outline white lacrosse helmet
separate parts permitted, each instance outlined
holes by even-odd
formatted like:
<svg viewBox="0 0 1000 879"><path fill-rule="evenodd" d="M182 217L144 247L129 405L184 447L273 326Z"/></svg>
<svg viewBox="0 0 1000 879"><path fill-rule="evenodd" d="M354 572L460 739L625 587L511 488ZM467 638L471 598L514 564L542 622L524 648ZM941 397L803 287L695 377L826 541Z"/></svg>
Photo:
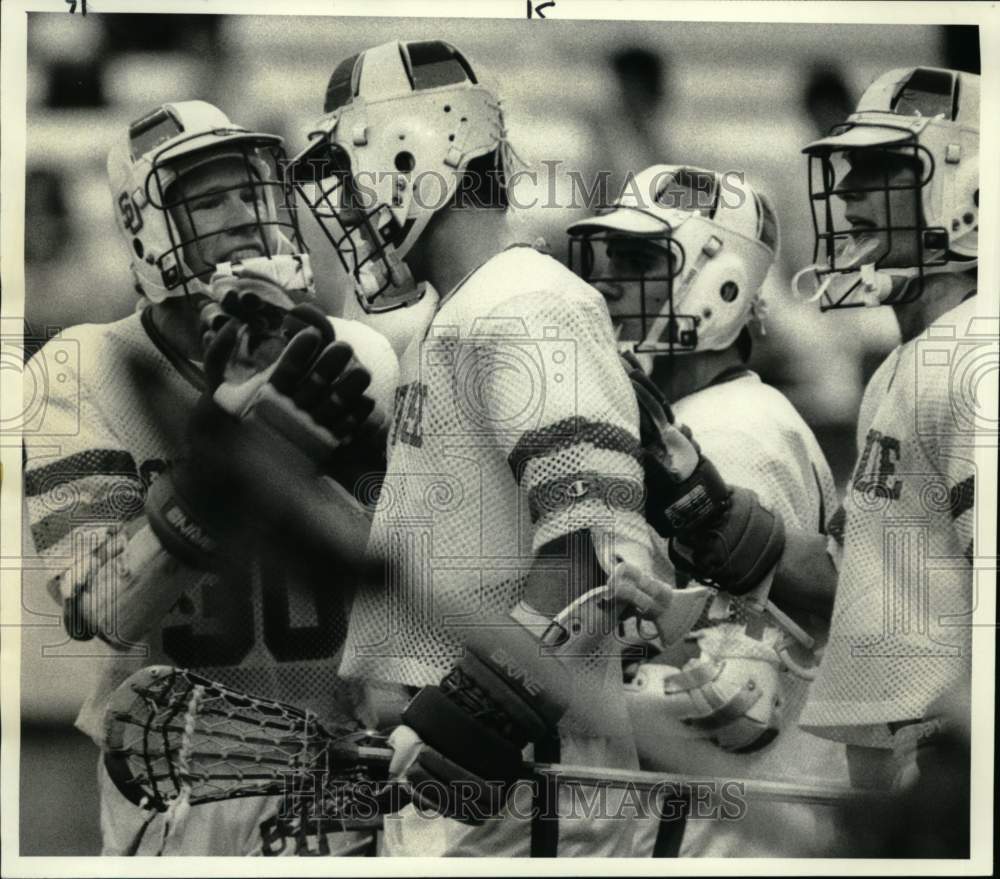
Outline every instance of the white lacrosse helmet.
<svg viewBox="0 0 1000 879"><path fill-rule="evenodd" d="M261 197L254 200L254 219L240 225L255 227L266 254L237 264L222 263L223 272L242 266L266 275L287 288L311 289L309 262L299 233L293 205L282 217L278 209L283 186L278 171L285 157L280 136L249 131L232 123L220 109L200 100L164 104L131 124L113 146L108 157L108 173L117 227L125 244L138 291L153 303L194 293L208 293L206 273L186 264L185 247L197 246L201 240L220 233L218 229L199 234L186 200L170 190L182 174L224 157L243 164L247 182ZM191 235L186 241L172 211L187 210Z"/></svg>
<svg viewBox="0 0 1000 879"><path fill-rule="evenodd" d="M865 91L855 112L827 136L807 145L803 150L809 157L810 196L816 235L814 263L798 274L792 284L802 297L821 300L822 309L910 302L922 293L924 275L961 272L976 268L978 252L979 184L978 180L980 77L970 73L927 67L893 69L877 78ZM890 184L887 171L883 184L865 187L842 186L835 165L841 157L887 154L912 158L922 173L912 184ZM845 221L840 221L830 199L873 191L884 195L887 215L884 227L865 230L870 234L860 234ZM916 226L894 222L889 205L890 190L911 190L916 206ZM912 238L915 257L912 265L889 265L890 250L872 233Z"/></svg>
<svg viewBox="0 0 1000 879"><path fill-rule="evenodd" d="M687 353L725 349L734 343L760 306L760 288L777 252L779 231L776 214L768 198L747 184L742 173L725 173L693 167L660 164L649 167L627 181L621 196L610 210L570 225L569 265L591 284L640 282L639 312L622 316L636 319L641 329L639 338L618 340L634 344L634 351L641 354ZM624 278L601 266L601 255L594 251L595 242L608 243L621 237L643 239L666 250L671 256L671 271L660 277L643 276Z"/></svg>
<svg viewBox="0 0 1000 879"><path fill-rule="evenodd" d="M500 204L505 204L506 147L503 117L496 96L479 83L471 66L459 51L443 41L393 42L366 50L343 61L333 71L327 89L323 115L310 135L312 143L291 162L287 179L306 201L355 282L356 296L368 315L392 310L418 302L424 294L403 261L436 212L451 203L472 160L493 154L496 163L490 172Z"/></svg>

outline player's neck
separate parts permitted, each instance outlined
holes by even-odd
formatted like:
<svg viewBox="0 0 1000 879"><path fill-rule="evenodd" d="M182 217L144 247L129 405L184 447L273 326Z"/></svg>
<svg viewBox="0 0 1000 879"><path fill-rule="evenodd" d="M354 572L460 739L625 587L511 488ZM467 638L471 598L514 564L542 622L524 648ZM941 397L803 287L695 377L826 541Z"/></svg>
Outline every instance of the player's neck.
<svg viewBox="0 0 1000 879"><path fill-rule="evenodd" d="M465 208L450 208L436 214L422 236L417 249L408 256L407 260L416 279L430 282L442 297L446 296L467 274L513 242L505 213L497 210Z"/></svg>
<svg viewBox="0 0 1000 879"><path fill-rule="evenodd" d="M913 302L892 306L898 322L903 343L909 342L918 336L941 316L959 305L976 286L976 277L965 274L939 274L927 276L921 295Z"/></svg>
<svg viewBox="0 0 1000 879"><path fill-rule="evenodd" d="M167 299L149 306L155 327L162 337L177 353L190 360L201 361L202 355L199 321L199 310L189 299Z"/></svg>
<svg viewBox="0 0 1000 879"><path fill-rule="evenodd" d="M720 351L707 351L681 355L672 358L667 356L657 357L654 362L651 379L672 404L681 399L706 387L727 370L746 365L734 345Z"/></svg>

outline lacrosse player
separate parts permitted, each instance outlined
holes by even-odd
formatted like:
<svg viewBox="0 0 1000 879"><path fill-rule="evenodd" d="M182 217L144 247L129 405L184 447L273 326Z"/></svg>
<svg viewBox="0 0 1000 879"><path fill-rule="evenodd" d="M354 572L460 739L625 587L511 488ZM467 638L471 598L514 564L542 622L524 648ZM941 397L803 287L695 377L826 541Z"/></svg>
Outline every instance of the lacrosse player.
<svg viewBox="0 0 1000 879"><path fill-rule="evenodd" d="M116 685L145 664L163 663L193 669L248 692L300 702L332 725L351 723L352 689L334 675L346 630L344 584L334 582L321 589L297 580L288 557L259 551L282 524L282 492L312 490L308 472L296 469L294 444L260 445L265 396L272 425L281 428L281 411L305 413L306 421L285 418L286 437L308 434L330 450L390 409L397 368L392 348L377 333L354 322L325 317L307 302L313 296L310 269L293 212L285 206L280 178L281 138L238 127L210 103L190 101L164 104L129 126L109 152L108 169L117 225L128 253L140 303L135 314L112 324L75 326L59 336L77 342L81 358L75 380L49 388L47 432L64 438L58 448L39 434L26 436L25 496L34 545L42 557L69 565L52 584L71 636L84 641L97 635L110 649L99 686L85 701L76 725L100 742L104 704ZM366 834L346 833L317 837L284 822L277 798L252 798L197 806L184 826L167 835L166 818L140 809L120 792L102 766L99 770L104 854L364 854L372 841ZM341 494L334 497L341 518L363 544L368 522ZM80 431L58 430L60 418L73 424L79 415ZM280 538L294 539L292 524Z"/></svg>
<svg viewBox="0 0 1000 879"><path fill-rule="evenodd" d="M979 102L979 76L963 72L920 67L892 70L877 78L861 97L856 112L826 137L807 145L817 237L816 264L797 276L800 291L820 300L823 309L890 306L898 319L902 341L877 370L866 389L857 426L858 460L846 499L844 554L828 646L802 717L803 725L817 734L846 742L858 783L885 784L889 776L912 777L913 742L926 740L931 748L939 728L927 708L947 691L968 689L973 582L975 465L973 460L980 407L997 393L968 387L975 363L996 355L997 321L977 317Z"/></svg>
<svg viewBox="0 0 1000 879"><path fill-rule="evenodd" d="M786 531L798 530L825 544L827 515L836 509L836 491L830 470L812 432L787 400L747 366L752 346L751 327L758 325L762 310L760 287L778 252L778 222L768 198L746 183L744 174L656 164L633 176L612 210L577 222L570 227L570 264L605 295L620 345L646 366L653 384L727 482L754 490L762 504L779 513ZM763 612L766 599L758 593L740 599L720 592L683 645L627 669L626 688L640 755L649 766L699 777L764 778L807 783L807 779L847 782L844 748L818 740L795 727L807 692L808 652ZM738 821L695 815L687 824L679 850L681 856L803 856L825 851L830 842L829 811L798 804L750 803ZM808 595L805 602L779 602L810 638L822 640L827 626L823 604L811 605ZM659 541L662 578L684 586L689 578L673 570L664 541Z"/></svg>
<svg viewBox="0 0 1000 879"><path fill-rule="evenodd" d="M948 738L928 709L945 691L967 687L973 594L975 447L980 405L997 394L966 387L978 358L995 357L997 324L977 317L979 77L963 72L920 67L891 70L874 81L844 124L807 147L817 239L815 263L795 276L796 291L820 301L822 309L892 306L903 340L875 373L863 397L857 432L859 456L842 513L835 515L844 534L844 549L828 645L799 723L816 734L847 743L852 780L859 785L882 787L905 785L920 764L915 755ZM689 567L708 577L725 566L726 551L714 536L690 535L681 553Z"/></svg>
<svg viewBox="0 0 1000 879"><path fill-rule="evenodd" d="M371 551L387 561L385 587L358 595L352 610L341 674L416 688L441 708L424 714L423 742L400 727L395 768L412 780L485 783L490 759L516 765L522 753L478 720L443 704L436 686L462 656L466 631L494 624L500 652L513 617L540 631L573 599L604 583L618 559L649 569L651 546L643 515L637 403L617 353L608 313L600 294L557 262L526 243L506 196L512 157L499 104L461 53L445 42L390 42L355 55L335 67L312 144L295 159L289 172L356 282L357 303L371 324L406 342L389 442L388 467L372 530ZM630 855L639 820L565 818L532 835L529 817L508 812L474 827L409 806L385 824L386 855ZM618 645L610 639L573 663L578 698L564 692L569 704L547 758L601 766L638 766L621 688ZM533 716L534 706L513 696L507 708L519 717ZM538 691L529 671L522 670L522 689ZM607 808L614 813L619 795L609 792Z"/></svg>

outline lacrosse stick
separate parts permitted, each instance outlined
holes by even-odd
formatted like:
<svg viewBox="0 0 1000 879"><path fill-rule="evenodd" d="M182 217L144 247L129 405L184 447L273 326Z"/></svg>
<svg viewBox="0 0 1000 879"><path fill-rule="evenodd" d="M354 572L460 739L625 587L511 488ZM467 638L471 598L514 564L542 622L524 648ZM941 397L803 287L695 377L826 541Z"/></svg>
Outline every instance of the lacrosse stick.
<svg viewBox="0 0 1000 879"><path fill-rule="evenodd" d="M155 665L135 673L114 693L106 714L104 760L110 776L124 795L139 806L165 813L178 826L190 805L241 797L283 794L304 807L310 820L324 829L360 829L380 826L382 816L399 810L411 800L403 785L388 782L388 767L393 754L385 735L365 730L327 731L312 713L279 702L245 695L184 670ZM526 773L549 776L564 784L644 790L688 789L695 785L738 790L746 799L841 805L879 795L819 782L813 784L729 778L695 778L678 774L526 762Z"/></svg>
<svg viewBox="0 0 1000 879"><path fill-rule="evenodd" d="M377 734L353 728L329 732L319 723L316 714L280 702L246 695L187 671L164 666L151 666L134 673L112 696L105 716L104 761L109 775L124 796L137 805L168 814L168 821L179 825L189 806L240 797L278 795L286 797L287 804L305 806L311 820L326 829L360 829L377 825L386 809L398 810L403 804L391 803L394 786L387 782L391 751Z"/></svg>

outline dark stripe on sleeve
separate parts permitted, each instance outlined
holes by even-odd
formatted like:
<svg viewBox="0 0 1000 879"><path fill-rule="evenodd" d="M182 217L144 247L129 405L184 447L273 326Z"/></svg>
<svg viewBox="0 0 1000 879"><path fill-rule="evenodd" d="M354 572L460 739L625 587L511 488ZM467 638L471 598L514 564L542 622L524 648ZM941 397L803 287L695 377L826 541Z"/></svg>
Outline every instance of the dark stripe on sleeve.
<svg viewBox="0 0 1000 879"><path fill-rule="evenodd" d="M593 472L579 472L542 483L529 490L528 501L531 521L533 525L541 518L559 513L571 507L576 503L595 499L600 500L606 509L617 511L636 511L642 509L644 500L644 485L639 481L620 476L609 476Z"/></svg>
<svg viewBox="0 0 1000 879"><path fill-rule="evenodd" d="M525 431L508 457L509 466L519 481L528 462L533 459L550 455L582 443L587 443L601 449L620 452L641 461L641 448L638 438L628 431L606 422L594 421L576 415L539 429Z"/></svg>
<svg viewBox="0 0 1000 879"><path fill-rule="evenodd" d="M107 525L129 521L142 512L144 500L144 489L141 482L137 480L130 485L119 483L95 501L72 503L69 507L52 513L33 523L31 527L32 538L37 552L44 553L77 527Z"/></svg>
<svg viewBox="0 0 1000 879"><path fill-rule="evenodd" d="M37 496L51 490L56 486L75 480L98 475L120 475L125 474L138 476L138 468L132 455L125 451L96 449L79 452L25 473L25 494L29 497Z"/></svg>
<svg viewBox="0 0 1000 879"><path fill-rule="evenodd" d="M957 519L965 512L973 508L974 502L974 476L969 476L967 479L953 487L950 492L950 500L951 514L953 519Z"/></svg>

